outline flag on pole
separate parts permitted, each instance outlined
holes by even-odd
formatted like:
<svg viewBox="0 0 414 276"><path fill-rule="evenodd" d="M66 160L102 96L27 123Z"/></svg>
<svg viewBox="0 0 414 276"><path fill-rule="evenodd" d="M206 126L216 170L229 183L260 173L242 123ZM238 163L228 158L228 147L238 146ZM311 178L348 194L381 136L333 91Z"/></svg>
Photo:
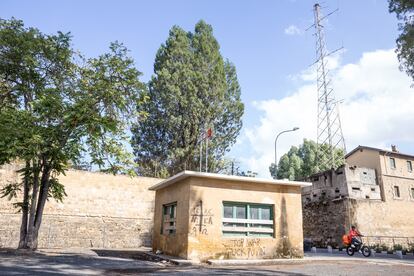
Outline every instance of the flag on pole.
<svg viewBox="0 0 414 276"><path fill-rule="evenodd" d="M211 138L213 133L212 134L212 130L210 127L207 131L207 138Z"/></svg>

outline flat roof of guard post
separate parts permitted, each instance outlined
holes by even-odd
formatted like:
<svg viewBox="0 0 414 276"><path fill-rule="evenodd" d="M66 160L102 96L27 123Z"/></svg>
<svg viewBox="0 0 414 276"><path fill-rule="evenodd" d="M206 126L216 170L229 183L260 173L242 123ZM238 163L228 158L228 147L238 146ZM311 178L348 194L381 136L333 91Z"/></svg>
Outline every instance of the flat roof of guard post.
<svg viewBox="0 0 414 276"><path fill-rule="evenodd" d="M302 187L311 186L313 183L306 182L292 181L285 179L277 179L279 180L260 178L229 175L212 173L198 172L185 170L161 182L150 187L149 190L153 190L153 191L161 189L171 185L186 178L191 177L197 177L213 179L233 181L254 183L267 184L287 186L291 186Z"/></svg>

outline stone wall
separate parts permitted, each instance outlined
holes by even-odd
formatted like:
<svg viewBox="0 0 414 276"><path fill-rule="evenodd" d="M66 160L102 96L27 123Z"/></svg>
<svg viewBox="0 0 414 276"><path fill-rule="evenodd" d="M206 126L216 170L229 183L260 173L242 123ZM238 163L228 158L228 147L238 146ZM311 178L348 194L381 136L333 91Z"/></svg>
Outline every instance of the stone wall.
<svg viewBox="0 0 414 276"><path fill-rule="evenodd" d="M390 246L397 244L406 245L414 242L414 218L413 214L414 202L414 172L409 169L407 162L414 162L413 156L369 148L361 148L346 157L347 166L341 168L345 177L335 177L340 168L330 177L330 171L321 173L310 179L313 183L312 187L304 188L302 192L304 223L304 237L312 239L321 245L325 245L333 239L341 243L340 238L345 232L343 228L348 230L351 224L355 224L363 235L367 236L365 242L372 244L383 244ZM334 199L332 195L333 186L338 193L341 197ZM395 167L391 167L390 158L394 158ZM348 189L343 195L343 187Z"/></svg>
<svg viewBox="0 0 414 276"><path fill-rule="evenodd" d="M363 240L369 244L385 244L391 247L395 244L407 245L409 243L414 243L414 216L411 214L414 207L414 202L405 202L401 200L388 201L355 199L340 199L338 200L327 200L319 202L308 203L303 206L303 216L304 238L310 239L318 246L325 246L330 244L338 246L342 245L341 236L349 231L350 225L355 225L362 234L368 237Z"/></svg>
<svg viewBox="0 0 414 276"><path fill-rule="evenodd" d="M397 199L384 202L382 201L362 200L356 201L355 213L354 216L354 222L365 236L370 236L369 241L372 244L385 244L389 246L396 244L406 245L409 243L414 243L414 218L413 213L414 205L414 201L407 201Z"/></svg>
<svg viewBox="0 0 414 276"><path fill-rule="evenodd" d="M349 230L349 225L348 214L353 213L352 206L347 199L337 199L335 200L329 200L306 203L303 206L303 234L305 239L310 240L318 247L324 247L328 245L338 246L342 244L342 236Z"/></svg>
<svg viewBox="0 0 414 276"><path fill-rule="evenodd" d="M148 187L158 183L161 179L140 177L117 176L100 173L70 170L66 175L58 178L65 187L67 195L62 204L51 199L47 202L39 235L39 248L79 247L124 248L132 248L142 246L150 246L152 234L154 202L155 192L148 191ZM0 198L0 247L17 247L19 236L19 230L21 219L21 214L16 212L12 205L13 201L9 201L5 198ZM19 180L15 172L16 166L8 165L0 168L0 188L8 183Z"/></svg>

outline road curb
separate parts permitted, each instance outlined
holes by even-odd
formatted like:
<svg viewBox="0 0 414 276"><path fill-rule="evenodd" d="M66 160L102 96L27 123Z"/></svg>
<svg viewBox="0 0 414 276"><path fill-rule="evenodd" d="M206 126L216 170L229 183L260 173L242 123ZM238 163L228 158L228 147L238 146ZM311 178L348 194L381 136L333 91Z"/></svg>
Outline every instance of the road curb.
<svg viewBox="0 0 414 276"><path fill-rule="evenodd" d="M207 264L214 266L249 266L272 265L285 265L306 264L310 262L354 262L352 263L358 262L363 263L368 262L382 264L405 265L410 266L414 266L414 262L410 261L405 261L398 259L385 259L371 258L339 257L334 257L314 256L310 257L306 256L302 259L274 259L252 260L240 260L236 259L216 260L212 259L207 261Z"/></svg>
<svg viewBox="0 0 414 276"><path fill-rule="evenodd" d="M263 265L267 265L288 264L297 264L304 263L312 261L313 260L305 259L267 259L259 260L261 259L253 260L241 260L233 259L219 260L211 259L207 261L207 265L208 264L212 266L232 266L259 265L257 266Z"/></svg>

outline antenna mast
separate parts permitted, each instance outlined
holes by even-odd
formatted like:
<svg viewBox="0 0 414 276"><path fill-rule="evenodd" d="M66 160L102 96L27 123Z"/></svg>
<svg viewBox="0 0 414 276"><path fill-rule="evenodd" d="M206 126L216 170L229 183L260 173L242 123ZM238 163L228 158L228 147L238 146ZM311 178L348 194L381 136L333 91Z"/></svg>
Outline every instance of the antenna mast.
<svg viewBox="0 0 414 276"><path fill-rule="evenodd" d="M319 171L338 167L336 166L340 161L344 161L346 152L345 141L343 136L338 107L338 101L335 101L333 90L329 76L329 71L327 67L327 61L326 57L331 53L327 53L325 38L322 22L325 17L321 16L320 6L317 2L314 6L314 22L316 41L316 49L317 83L318 99L317 122L317 162ZM342 150L342 154L339 154L337 149Z"/></svg>

